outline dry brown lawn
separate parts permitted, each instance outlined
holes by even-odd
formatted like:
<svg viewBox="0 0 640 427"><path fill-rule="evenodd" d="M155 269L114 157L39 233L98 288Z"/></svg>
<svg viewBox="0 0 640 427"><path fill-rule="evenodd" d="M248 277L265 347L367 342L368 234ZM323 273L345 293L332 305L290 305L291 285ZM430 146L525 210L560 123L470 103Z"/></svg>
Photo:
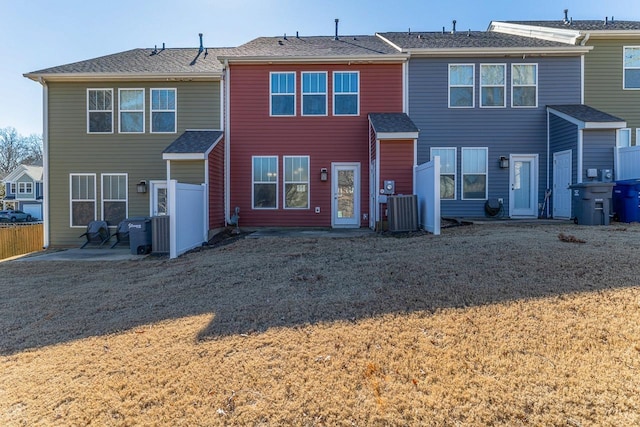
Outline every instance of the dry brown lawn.
<svg viewBox="0 0 640 427"><path fill-rule="evenodd" d="M123 426L150 425L366 426L371 425L494 425L623 426L640 425L640 224L582 228L569 223L531 224L498 223L445 229L441 236L330 238L280 238L246 239L185 255L176 260L150 257L141 260L103 264L88 262L0 262L0 426L69 425Z"/></svg>

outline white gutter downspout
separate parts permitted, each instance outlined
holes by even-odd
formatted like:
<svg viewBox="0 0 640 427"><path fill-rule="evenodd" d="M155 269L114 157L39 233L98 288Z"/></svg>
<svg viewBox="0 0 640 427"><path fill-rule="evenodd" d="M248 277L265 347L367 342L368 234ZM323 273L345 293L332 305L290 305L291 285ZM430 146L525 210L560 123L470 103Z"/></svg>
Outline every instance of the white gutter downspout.
<svg viewBox="0 0 640 427"><path fill-rule="evenodd" d="M585 104L585 54L582 54L581 57L581 104ZM585 46L590 37L590 33L587 33L580 43L581 46Z"/></svg>
<svg viewBox="0 0 640 427"><path fill-rule="evenodd" d="M43 87L43 170L43 205L42 209L43 215L43 248L47 249L50 244L49 204L49 180L48 137L48 85L44 79L40 76L39 82Z"/></svg>
<svg viewBox="0 0 640 427"><path fill-rule="evenodd" d="M224 116L225 125L223 130L225 135L224 154L224 210L225 226L229 225L230 205L230 127L230 74L229 63L226 58L224 62L225 71L223 76L225 93L224 100Z"/></svg>
<svg viewBox="0 0 640 427"><path fill-rule="evenodd" d="M550 171L551 165L550 167L551 162L550 157L550 115L548 107L546 112L547 120L547 150L546 183L546 191L550 191ZM546 218L549 218L550 210L550 204L547 200L546 207Z"/></svg>

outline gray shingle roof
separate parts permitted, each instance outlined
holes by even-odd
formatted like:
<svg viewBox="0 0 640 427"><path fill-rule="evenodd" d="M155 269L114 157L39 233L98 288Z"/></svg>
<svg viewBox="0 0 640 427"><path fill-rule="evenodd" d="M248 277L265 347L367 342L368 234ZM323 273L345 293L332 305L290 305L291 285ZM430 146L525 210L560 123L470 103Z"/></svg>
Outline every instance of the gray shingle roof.
<svg viewBox="0 0 640 427"><path fill-rule="evenodd" d="M558 47L567 48L567 44L563 43L543 40L533 38L487 31L459 31L453 34L450 32L394 32L380 33L381 36L403 49L443 49L486 48L547 48Z"/></svg>
<svg viewBox="0 0 640 427"><path fill-rule="evenodd" d="M206 153L217 140L223 135L223 131L203 130L188 130L181 135L164 150L163 153L180 154L187 154Z"/></svg>
<svg viewBox="0 0 640 427"><path fill-rule="evenodd" d="M574 104L570 105L550 105L547 107L570 116L583 122L596 122L600 123L615 122L624 122L624 120L622 119L591 107L583 104Z"/></svg>
<svg viewBox="0 0 640 427"><path fill-rule="evenodd" d="M419 130L417 127L407 114L403 113L370 113L369 118L376 133L397 133L418 132Z"/></svg>
<svg viewBox="0 0 640 427"><path fill-rule="evenodd" d="M82 61L53 67L32 72L26 75L82 74L178 74L201 73L221 73L222 65L216 57L226 50L225 48L207 48L204 52L200 53L198 48L168 48L166 49L135 49Z"/></svg>
<svg viewBox="0 0 640 427"><path fill-rule="evenodd" d="M640 31L640 21L620 21L614 20L613 23L610 19L605 25L605 20L574 20L567 22L563 20L535 21L504 21L513 24L525 25L581 31Z"/></svg>
<svg viewBox="0 0 640 427"><path fill-rule="evenodd" d="M376 56L399 54L397 50L376 36L341 36L336 41L334 37L326 36L298 37L293 36L283 37L260 37L238 47L229 50L220 56L229 58L294 57L343 57Z"/></svg>

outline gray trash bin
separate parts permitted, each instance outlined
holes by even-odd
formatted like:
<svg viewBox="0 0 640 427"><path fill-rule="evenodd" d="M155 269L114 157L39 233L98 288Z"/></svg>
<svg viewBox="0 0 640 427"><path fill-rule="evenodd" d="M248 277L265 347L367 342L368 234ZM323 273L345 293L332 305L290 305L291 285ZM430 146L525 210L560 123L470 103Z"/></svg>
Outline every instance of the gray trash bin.
<svg viewBox="0 0 640 427"><path fill-rule="evenodd" d="M136 254L141 255L150 253L152 249L152 224L150 218L142 217L138 218L129 218L125 219L129 233L129 239L131 254Z"/></svg>
<svg viewBox="0 0 640 427"><path fill-rule="evenodd" d="M589 182L585 183L575 184L569 187L572 192L572 210L574 222L580 225L609 225L611 208L612 189L615 184L611 182Z"/></svg>

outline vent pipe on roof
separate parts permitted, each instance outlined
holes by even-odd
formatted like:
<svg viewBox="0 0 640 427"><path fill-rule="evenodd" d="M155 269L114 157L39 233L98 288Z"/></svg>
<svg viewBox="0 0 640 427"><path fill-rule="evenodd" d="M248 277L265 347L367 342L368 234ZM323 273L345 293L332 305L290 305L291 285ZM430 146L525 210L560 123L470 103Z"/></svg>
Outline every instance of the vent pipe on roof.
<svg viewBox="0 0 640 427"><path fill-rule="evenodd" d="M165 42L163 42L162 45L162 50L165 50Z"/></svg>
<svg viewBox="0 0 640 427"><path fill-rule="evenodd" d="M446 30L445 32L445 28L443 25L442 30L442 34L445 34Z"/></svg>
<svg viewBox="0 0 640 427"><path fill-rule="evenodd" d="M471 35L471 31L469 28L467 36L470 37Z"/></svg>
<svg viewBox="0 0 640 427"><path fill-rule="evenodd" d="M604 25L606 26L608 23L608 17L605 17Z"/></svg>
<svg viewBox="0 0 640 427"><path fill-rule="evenodd" d="M615 23L614 22L614 17L612 14L611 20L611 24Z"/></svg>
<svg viewBox="0 0 640 427"><path fill-rule="evenodd" d="M453 20L452 23L453 25L451 33L454 34L456 33L456 25L457 21L455 20Z"/></svg>
<svg viewBox="0 0 640 427"><path fill-rule="evenodd" d="M299 39L299 33L300 32L296 31L296 39Z"/></svg>
<svg viewBox="0 0 640 427"><path fill-rule="evenodd" d="M203 43L203 34L201 33L199 33L200 44L199 48L199 52L203 52L204 48Z"/></svg>
<svg viewBox="0 0 640 427"><path fill-rule="evenodd" d="M568 9L564 9L564 17L563 22L566 23L569 21L568 16Z"/></svg>
<svg viewBox="0 0 640 427"><path fill-rule="evenodd" d="M287 37L286 33L284 33L283 39L286 40L288 40Z"/></svg>
<svg viewBox="0 0 640 427"><path fill-rule="evenodd" d="M339 20L337 17L335 20L335 40L339 40L338 33L338 28Z"/></svg>

